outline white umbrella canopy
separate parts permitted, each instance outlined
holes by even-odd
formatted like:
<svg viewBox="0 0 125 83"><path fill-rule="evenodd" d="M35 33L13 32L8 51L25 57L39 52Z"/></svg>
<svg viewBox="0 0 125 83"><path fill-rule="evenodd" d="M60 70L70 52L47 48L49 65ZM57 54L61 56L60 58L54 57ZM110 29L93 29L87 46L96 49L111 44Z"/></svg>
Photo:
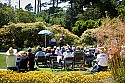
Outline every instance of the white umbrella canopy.
<svg viewBox="0 0 125 83"><path fill-rule="evenodd" d="M37 34L44 34L45 36L45 48L46 46L46 35L50 35L54 33L48 30L42 30Z"/></svg>

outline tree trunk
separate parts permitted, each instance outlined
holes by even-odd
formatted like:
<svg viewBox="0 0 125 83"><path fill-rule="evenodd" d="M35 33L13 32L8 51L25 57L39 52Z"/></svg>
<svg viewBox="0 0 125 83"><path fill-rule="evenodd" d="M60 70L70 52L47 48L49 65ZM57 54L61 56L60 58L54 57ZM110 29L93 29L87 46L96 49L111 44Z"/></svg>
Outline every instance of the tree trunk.
<svg viewBox="0 0 125 83"><path fill-rule="evenodd" d="M34 11L36 14L36 0L35 0L35 4Z"/></svg>
<svg viewBox="0 0 125 83"><path fill-rule="evenodd" d="M53 0L53 7L55 7L55 0Z"/></svg>
<svg viewBox="0 0 125 83"><path fill-rule="evenodd" d="M20 0L19 1L19 11L20 9Z"/></svg>
<svg viewBox="0 0 125 83"><path fill-rule="evenodd" d="M58 7L58 0L57 0L57 4L56 7Z"/></svg>
<svg viewBox="0 0 125 83"><path fill-rule="evenodd" d="M39 11L40 1L38 0L37 9L37 13L39 13Z"/></svg>
<svg viewBox="0 0 125 83"><path fill-rule="evenodd" d="M40 11L41 13L41 0L39 1L39 5Z"/></svg>

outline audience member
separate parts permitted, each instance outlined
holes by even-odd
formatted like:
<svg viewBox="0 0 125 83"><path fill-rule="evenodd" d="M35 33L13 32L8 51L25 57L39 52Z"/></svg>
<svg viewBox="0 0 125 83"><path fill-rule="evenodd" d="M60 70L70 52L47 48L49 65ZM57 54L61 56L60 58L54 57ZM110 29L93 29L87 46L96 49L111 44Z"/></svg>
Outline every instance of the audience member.
<svg viewBox="0 0 125 83"><path fill-rule="evenodd" d="M38 67L38 61L39 63L38 58L40 56L45 56L45 53L43 52L41 46L40 48L39 46L38 51L35 55L36 66L37 65ZM44 62L42 60L39 62Z"/></svg>
<svg viewBox="0 0 125 83"><path fill-rule="evenodd" d="M58 46L55 52L58 56L62 56L62 53L59 47Z"/></svg>
<svg viewBox="0 0 125 83"><path fill-rule="evenodd" d="M29 59L26 52L24 51L21 52L19 67L19 72L23 72L28 71L28 63Z"/></svg>
<svg viewBox="0 0 125 83"><path fill-rule="evenodd" d="M103 71L106 71L108 67L108 57L105 53L105 48L104 47L100 47L99 50L99 54L97 56L96 60L96 64L95 65L97 66L94 66L91 72L91 73ZM95 68L95 69L94 70L94 68Z"/></svg>
<svg viewBox="0 0 125 83"><path fill-rule="evenodd" d="M16 65L17 58L16 55L17 50L12 48L11 46L8 51L5 53L7 54L6 59L7 69L15 71L18 71L18 67Z"/></svg>
<svg viewBox="0 0 125 83"><path fill-rule="evenodd" d="M35 64L34 59L35 61L35 53L34 55L31 51L33 50L29 47L27 50L28 52L27 51L27 55L29 58L29 70L34 70L34 66Z"/></svg>
<svg viewBox="0 0 125 83"><path fill-rule="evenodd" d="M66 61L65 59L68 57L74 57L69 49L67 49L65 53L64 51L63 57L62 66L63 71L65 67L66 66L64 65L69 66L74 62L71 60Z"/></svg>

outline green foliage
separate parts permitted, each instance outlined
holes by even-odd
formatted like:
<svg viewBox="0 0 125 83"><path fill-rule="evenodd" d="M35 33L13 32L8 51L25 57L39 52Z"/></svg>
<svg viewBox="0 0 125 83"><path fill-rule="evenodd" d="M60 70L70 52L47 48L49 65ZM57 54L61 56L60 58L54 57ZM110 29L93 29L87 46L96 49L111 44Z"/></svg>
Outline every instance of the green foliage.
<svg viewBox="0 0 125 83"><path fill-rule="evenodd" d="M50 28L47 29L51 30L54 34L54 36L57 41L57 43L59 43L59 39L60 35L64 34L62 35L64 35L64 40L65 38L66 43L71 45L72 44L77 44L77 42L75 41L79 40L79 37L76 35L75 35L68 30L69 29L63 29L65 28L58 25L54 25Z"/></svg>
<svg viewBox="0 0 125 83"><path fill-rule="evenodd" d="M1 4L2 7L0 7L0 27L2 27L4 25L8 24L10 22L14 22L15 18L15 14L14 16L15 13L13 9L7 6L5 6Z"/></svg>
<svg viewBox="0 0 125 83"><path fill-rule="evenodd" d="M75 40L78 40L79 39L78 36L75 35L70 32L66 29L62 28L64 27L57 26L47 27L43 24L45 23L39 22L35 22L37 23L16 23L18 24L11 23L7 26L3 26L5 27L0 29L1 40L2 38L2 42L1 46L4 47L5 45L7 50L10 46L18 49L19 50L20 50L25 47L33 47L39 45L44 46L44 35L38 35L38 32L45 29L52 31L55 34L53 34L55 38L57 41L58 44L59 42L60 33L64 34L66 42L69 44L74 44ZM51 38L51 36L47 36L47 42L48 44ZM1 49L3 49L2 47Z"/></svg>
<svg viewBox="0 0 125 83"><path fill-rule="evenodd" d="M35 22L36 21L35 14L31 12L22 10L23 9L17 10L14 11L14 9L8 6L1 4L0 9L0 27L4 26L2 25L7 25L9 22L20 23L20 22L27 23Z"/></svg>
<svg viewBox="0 0 125 83"><path fill-rule="evenodd" d="M118 8L119 18L120 16L120 18L125 20L125 6L124 5L120 5Z"/></svg>
<svg viewBox="0 0 125 83"><path fill-rule="evenodd" d="M63 26L65 25L65 17L64 19L65 15L65 11L58 10L58 12L56 11L58 13L47 13L51 11L50 10L44 11L44 10L40 12L37 14L37 21L49 23L45 25L54 25L55 24ZM56 10L57 10L57 9L56 8Z"/></svg>
<svg viewBox="0 0 125 83"><path fill-rule="evenodd" d="M29 4L25 6L25 8L26 10L31 11L33 10L33 8L30 2Z"/></svg>
<svg viewBox="0 0 125 83"><path fill-rule="evenodd" d="M0 29L0 33L2 40L2 46L6 45L6 47L9 47L7 49L11 46L15 48L18 48L19 50L23 48L24 47L29 47L29 46L31 47L37 45L42 42L44 42L39 40L41 39L38 39L38 32L41 30L46 29L46 28L43 23L25 23L27 24L23 23L20 23L16 24L12 23L7 26L3 26L5 27Z"/></svg>
<svg viewBox="0 0 125 83"><path fill-rule="evenodd" d="M87 8L82 15L84 16L80 17L82 16L78 17L78 19L88 20L92 19L90 20L96 20L101 18L102 16L100 11L99 8L95 7L89 7L91 8Z"/></svg>
<svg viewBox="0 0 125 83"><path fill-rule="evenodd" d="M95 28L99 25L99 20L95 21L93 20L82 21L84 20L80 20L76 22L75 25L72 30L73 32L74 33L79 36L81 36L81 35L85 30Z"/></svg>
<svg viewBox="0 0 125 83"><path fill-rule="evenodd" d="M21 23L19 22L28 23L35 22L36 21L35 14L31 13L33 12L26 11L19 9L21 10L16 10L15 14L16 12L15 17L16 15L16 23Z"/></svg>
<svg viewBox="0 0 125 83"><path fill-rule="evenodd" d="M95 29L89 29L85 31L82 35L81 37L80 35L80 39L83 45L95 45L96 44L96 40L94 36L95 32Z"/></svg>

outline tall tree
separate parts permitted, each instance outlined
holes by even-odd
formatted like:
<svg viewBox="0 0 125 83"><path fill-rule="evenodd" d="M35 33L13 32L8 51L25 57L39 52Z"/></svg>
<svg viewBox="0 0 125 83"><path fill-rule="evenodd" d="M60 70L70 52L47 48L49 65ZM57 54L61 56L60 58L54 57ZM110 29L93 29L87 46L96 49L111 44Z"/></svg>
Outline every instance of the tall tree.
<svg viewBox="0 0 125 83"><path fill-rule="evenodd" d="M33 8L30 2L29 4L25 6L25 8L26 10L31 11L33 10Z"/></svg>

